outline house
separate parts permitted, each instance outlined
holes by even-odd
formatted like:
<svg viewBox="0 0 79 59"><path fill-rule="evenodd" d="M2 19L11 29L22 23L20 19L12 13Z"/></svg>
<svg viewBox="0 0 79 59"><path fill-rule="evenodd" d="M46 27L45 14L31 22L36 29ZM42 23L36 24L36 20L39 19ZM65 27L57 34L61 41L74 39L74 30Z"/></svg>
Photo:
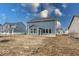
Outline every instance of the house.
<svg viewBox="0 0 79 59"><path fill-rule="evenodd" d="M36 18L31 20L27 22L27 31L29 35L51 35L56 36L57 31L56 30L58 25L57 22L61 22L57 19L59 18L53 17L49 17L45 18Z"/></svg>
<svg viewBox="0 0 79 59"><path fill-rule="evenodd" d="M16 23L7 23L3 24L3 33L8 34L22 34L26 33L26 27L22 22L18 22Z"/></svg>
<svg viewBox="0 0 79 59"><path fill-rule="evenodd" d="M3 29L3 27L1 23L0 25L0 33L2 33Z"/></svg>
<svg viewBox="0 0 79 59"><path fill-rule="evenodd" d="M75 34L75 33L79 34L79 16L73 16L71 21L68 27L68 33L71 34Z"/></svg>

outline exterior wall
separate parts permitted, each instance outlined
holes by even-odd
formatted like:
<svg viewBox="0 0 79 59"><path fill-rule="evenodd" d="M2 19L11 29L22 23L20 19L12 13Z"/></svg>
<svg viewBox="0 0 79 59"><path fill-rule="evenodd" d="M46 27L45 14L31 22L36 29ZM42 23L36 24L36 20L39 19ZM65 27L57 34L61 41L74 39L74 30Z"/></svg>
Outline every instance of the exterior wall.
<svg viewBox="0 0 79 59"><path fill-rule="evenodd" d="M50 34L56 34L56 24L57 24L57 21L49 21L49 22L37 22L37 23L30 23L28 24L28 32L30 33L30 30L31 28L36 28L38 32L38 28L43 28L43 29L51 29L51 33ZM34 25L33 27L29 28L31 26ZM36 34L38 34L36 33ZM49 34L49 33L48 34Z"/></svg>
<svg viewBox="0 0 79 59"><path fill-rule="evenodd" d="M9 33L9 26L10 25L7 24L3 25L3 33Z"/></svg>
<svg viewBox="0 0 79 59"><path fill-rule="evenodd" d="M73 21L68 31L70 33L79 33L79 26L78 28L79 22L79 17L74 17Z"/></svg>
<svg viewBox="0 0 79 59"><path fill-rule="evenodd" d="M26 27L23 23L19 22L18 23L12 24L4 24L3 27L3 33L16 33L14 34L18 33L16 34L21 33L26 33ZM13 26L17 27L13 29L9 27L11 26L9 25Z"/></svg>
<svg viewBox="0 0 79 59"><path fill-rule="evenodd" d="M3 28L1 24L0 26L0 33L4 32L3 31Z"/></svg>
<svg viewBox="0 0 79 59"><path fill-rule="evenodd" d="M16 29L15 27L14 32L18 33L16 32L25 33L26 33L26 26L22 23L17 23L16 25Z"/></svg>

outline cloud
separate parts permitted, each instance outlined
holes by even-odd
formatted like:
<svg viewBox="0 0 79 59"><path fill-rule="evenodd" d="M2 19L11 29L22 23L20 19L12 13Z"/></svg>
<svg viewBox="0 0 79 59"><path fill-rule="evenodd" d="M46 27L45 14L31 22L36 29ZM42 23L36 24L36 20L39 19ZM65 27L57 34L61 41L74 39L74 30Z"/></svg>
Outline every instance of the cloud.
<svg viewBox="0 0 79 59"><path fill-rule="evenodd" d="M19 4L23 7L27 7L29 10L30 7L31 11L33 12L37 12L38 10L39 5L40 7L40 3L23 3ZM28 7L29 7L29 8L28 8Z"/></svg>
<svg viewBox="0 0 79 59"><path fill-rule="evenodd" d="M54 10L56 7L52 5L52 6L49 4L45 4L44 8L47 10L48 10L48 14L51 14Z"/></svg>
<svg viewBox="0 0 79 59"><path fill-rule="evenodd" d="M58 16L62 16L62 12L60 11L61 10L56 8L55 10L55 14Z"/></svg>
<svg viewBox="0 0 79 59"><path fill-rule="evenodd" d="M52 7L50 4L46 4L44 5L45 7L44 6L45 10L41 11L40 14L41 17L49 17L49 15L53 12L58 16L62 16L62 12L59 10L61 9L59 9L52 5Z"/></svg>
<svg viewBox="0 0 79 59"><path fill-rule="evenodd" d="M15 12L17 10L15 9L11 9L11 11Z"/></svg>
<svg viewBox="0 0 79 59"><path fill-rule="evenodd" d="M2 18L2 19L6 19L6 14L4 13L1 14Z"/></svg>
<svg viewBox="0 0 79 59"><path fill-rule="evenodd" d="M47 17L54 11L54 7L49 5L50 4L45 3L47 4L42 5L44 6L44 10L40 12L40 16L43 17Z"/></svg>
<svg viewBox="0 0 79 59"><path fill-rule="evenodd" d="M32 8L32 3L20 3L21 6L28 9L28 8Z"/></svg>
<svg viewBox="0 0 79 59"><path fill-rule="evenodd" d="M61 28L61 24L58 20L57 22L57 24L56 28Z"/></svg>
<svg viewBox="0 0 79 59"><path fill-rule="evenodd" d="M62 16L62 12L60 11L61 10L53 6L51 6L48 4L45 5L45 10L41 11L40 14L41 17L49 17L49 15L53 12L58 16Z"/></svg>
<svg viewBox="0 0 79 59"><path fill-rule="evenodd" d="M40 7L40 3L33 3L31 4L32 6L32 10L35 12L39 11L38 10L39 5Z"/></svg>
<svg viewBox="0 0 79 59"><path fill-rule="evenodd" d="M68 6L66 4L62 4L62 7L65 8Z"/></svg>
<svg viewBox="0 0 79 59"><path fill-rule="evenodd" d="M26 7L26 3L21 3L21 6Z"/></svg>
<svg viewBox="0 0 79 59"><path fill-rule="evenodd" d="M29 11L31 12L29 13L34 13L34 16L36 16L40 15L42 17L48 17L52 12L56 12L54 13L58 16L61 16L62 14L62 12L57 8L53 5L47 4L49 3L43 4L44 9L42 9L44 10L39 13L36 13L40 10L38 8L40 7L40 3L32 3L26 4L28 3L22 3L21 6L26 7L30 7ZM66 7L65 4L61 5L65 8ZM30 9L31 9L31 10L30 11Z"/></svg>
<svg viewBox="0 0 79 59"><path fill-rule="evenodd" d="M43 17L48 17L48 10L44 10L40 12L40 16Z"/></svg>

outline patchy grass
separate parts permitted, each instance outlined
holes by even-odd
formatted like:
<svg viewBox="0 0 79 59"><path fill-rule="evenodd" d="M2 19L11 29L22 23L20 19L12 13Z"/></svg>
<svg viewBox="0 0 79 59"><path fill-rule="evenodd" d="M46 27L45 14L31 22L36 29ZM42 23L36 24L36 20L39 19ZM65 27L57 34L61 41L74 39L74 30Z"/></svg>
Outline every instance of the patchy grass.
<svg viewBox="0 0 79 59"><path fill-rule="evenodd" d="M0 39L0 55L2 56L6 55L4 56L8 55L9 57L9 55L14 56L18 56L23 55L30 56L28 55L33 56L31 55L39 56L37 55L45 56L43 55L52 56L65 56L63 55L68 56L72 56L79 55L79 42L78 44L79 41L72 37L68 36L64 36L50 37L36 36L21 35L17 35L13 36L1 36Z"/></svg>

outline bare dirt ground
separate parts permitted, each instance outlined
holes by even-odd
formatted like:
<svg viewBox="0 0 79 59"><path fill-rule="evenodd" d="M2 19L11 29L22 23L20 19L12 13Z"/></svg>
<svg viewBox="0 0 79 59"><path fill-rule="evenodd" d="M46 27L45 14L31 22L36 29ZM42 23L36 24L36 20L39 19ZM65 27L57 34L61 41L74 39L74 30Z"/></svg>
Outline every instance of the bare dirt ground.
<svg viewBox="0 0 79 59"><path fill-rule="evenodd" d="M79 55L79 39L77 38L76 38L69 36L64 36L50 37L40 36L36 36L22 35L15 35L11 36L0 36L0 56L75 56Z"/></svg>

